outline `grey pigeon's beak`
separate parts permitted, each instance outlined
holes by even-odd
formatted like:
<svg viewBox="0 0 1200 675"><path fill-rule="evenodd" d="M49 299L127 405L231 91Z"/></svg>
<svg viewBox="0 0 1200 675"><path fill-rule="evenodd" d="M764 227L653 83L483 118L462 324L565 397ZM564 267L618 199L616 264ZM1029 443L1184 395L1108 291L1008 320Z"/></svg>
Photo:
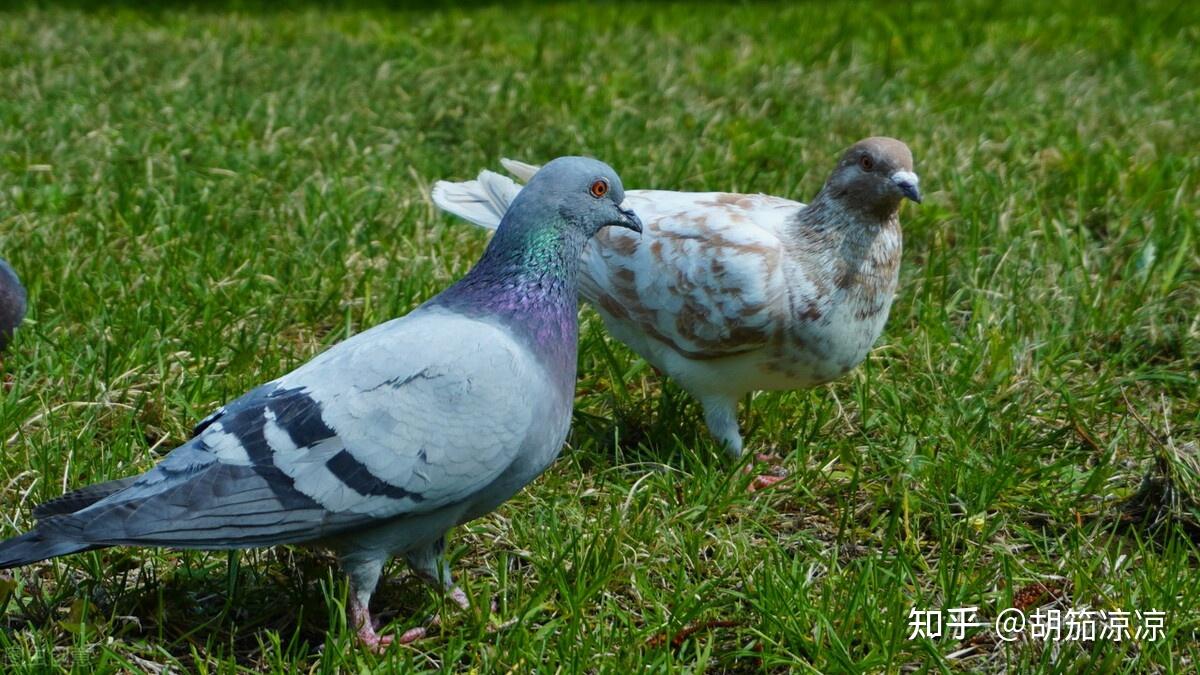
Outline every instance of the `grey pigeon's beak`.
<svg viewBox="0 0 1200 675"><path fill-rule="evenodd" d="M917 175L913 172L901 170L892 174L891 179L901 191L904 196L918 204L922 202L922 198L919 189L919 180Z"/></svg>
<svg viewBox="0 0 1200 675"><path fill-rule="evenodd" d="M643 232L643 224L641 220L633 210L622 206L617 206L618 210L622 217L620 225L640 234Z"/></svg>

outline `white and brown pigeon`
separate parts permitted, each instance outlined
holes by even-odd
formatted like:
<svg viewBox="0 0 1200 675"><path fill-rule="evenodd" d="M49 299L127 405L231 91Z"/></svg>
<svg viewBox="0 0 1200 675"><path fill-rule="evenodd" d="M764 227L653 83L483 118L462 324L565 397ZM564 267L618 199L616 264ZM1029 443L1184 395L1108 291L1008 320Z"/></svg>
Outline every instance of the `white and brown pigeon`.
<svg viewBox="0 0 1200 675"><path fill-rule="evenodd" d="M811 204L761 194L695 193L660 190L629 190L628 201L646 223L641 238L612 230L601 233L584 249L580 293L599 313L611 334L670 376L702 403L709 432L735 457L744 449L736 415L736 402L748 392L813 387L842 376L862 362L882 332L896 290L902 245L898 212L902 199L922 201L910 151L903 142L890 138L872 136L847 149ZM436 183L432 199L439 208L486 228L493 228L521 187L508 178L486 170L474 181ZM537 167L502 159L504 167L519 179L526 180ZM775 482L772 476L761 476L752 488Z"/></svg>
<svg viewBox="0 0 1200 675"><path fill-rule="evenodd" d="M576 368L579 257L587 240L603 227L616 225L640 231L638 216L624 207L620 179L606 164L585 158L559 158L537 173L506 213L481 259L461 280L408 315L386 322L340 343L295 370L236 399L200 422L192 437L145 474L85 487L34 509L36 528L0 543L0 569L115 545L224 549L305 543L334 549L350 581L350 615L361 641L375 649L393 641L377 634L367 607L385 562L402 555L417 574L446 590L462 606L467 596L454 586L443 554L447 529L491 512L537 476L558 456L570 424ZM419 637L420 628L404 633L401 642Z"/></svg>

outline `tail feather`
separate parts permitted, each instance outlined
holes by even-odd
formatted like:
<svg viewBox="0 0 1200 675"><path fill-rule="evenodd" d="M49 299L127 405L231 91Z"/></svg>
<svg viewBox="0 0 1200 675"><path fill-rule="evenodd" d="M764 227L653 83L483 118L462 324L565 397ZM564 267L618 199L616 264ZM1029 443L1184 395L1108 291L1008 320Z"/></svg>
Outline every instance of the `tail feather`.
<svg viewBox="0 0 1200 675"><path fill-rule="evenodd" d="M447 212L487 229L496 229L508 207L520 190L520 186L510 179L490 171L482 171L476 180L459 182L438 181L432 190L432 198L436 206Z"/></svg>
<svg viewBox="0 0 1200 675"><path fill-rule="evenodd" d="M522 182L528 182L532 177L541 167L537 165L528 164L520 161L507 158L502 158L501 163L505 170Z"/></svg>
<svg viewBox="0 0 1200 675"><path fill-rule="evenodd" d="M509 178L488 170L483 170L476 180L460 182L438 181L432 190L432 199L438 208L487 229L495 229L514 198L522 187ZM519 181L527 182L541 167L503 157L500 162L506 170Z"/></svg>
<svg viewBox="0 0 1200 675"><path fill-rule="evenodd" d="M93 485L87 486L38 505L34 507L33 514L36 519L43 520L49 517L74 513L132 485L141 476L136 475Z"/></svg>
<svg viewBox="0 0 1200 675"><path fill-rule="evenodd" d="M18 536L0 542L0 570L29 564L50 558L102 547L91 544L80 542L53 531L48 531L39 527Z"/></svg>

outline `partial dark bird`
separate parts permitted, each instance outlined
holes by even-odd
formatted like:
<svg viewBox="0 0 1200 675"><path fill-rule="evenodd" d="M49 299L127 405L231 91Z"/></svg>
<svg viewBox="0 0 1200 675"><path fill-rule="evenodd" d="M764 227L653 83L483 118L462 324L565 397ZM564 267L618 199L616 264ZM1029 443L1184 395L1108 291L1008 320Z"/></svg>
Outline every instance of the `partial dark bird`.
<svg viewBox="0 0 1200 675"><path fill-rule="evenodd" d="M902 200L922 201L909 147L896 139L873 136L844 151L827 181L810 205L764 194L692 193L658 190L629 190L628 201L647 223L644 236L634 238L615 231L603 232L584 249L580 294L598 311L610 333L675 380L702 403L709 432L736 458L744 448L736 417L736 402L748 392L813 387L840 377L862 362L882 332L897 287L902 241L898 212ZM486 228L495 228L505 208L523 189L508 178L486 170L474 182L438 182L433 189L433 202L444 210ZM537 167L505 159L502 165L518 179L527 179ZM763 487L779 480L764 474L751 487Z"/></svg>
<svg viewBox="0 0 1200 675"><path fill-rule="evenodd" d="M27 297L26 290L15 272L6 260L0 258L0 352L5 350L12 338L15 331L21 324L25 316L27 308Z"/></svg>
<svg viewBox="0 0 1200 675"><path fill-rule="evenodd" d="M508 209L480 260L461 280L414 311L341 342L295 370L234 400L200 422L191 438L147 473L82 489L36 508L34 530L0 543L0 569L117 544L202 549L230 549L287 544L321 545L336 552L351 584L349 615L363 643L379 649L393 640L377 634L368 606L386 560L402 555L416 573L466 606L466 596L455 586L443 554L448 529L491 512L536 477L557 457L569 429L576 371L579 256L589 238L606 225L641 231L639 217L622 205L624 194L618 175L601 161L561 157L536 173ZM405 642L422 634L417 628L400 637Z"/></svg>

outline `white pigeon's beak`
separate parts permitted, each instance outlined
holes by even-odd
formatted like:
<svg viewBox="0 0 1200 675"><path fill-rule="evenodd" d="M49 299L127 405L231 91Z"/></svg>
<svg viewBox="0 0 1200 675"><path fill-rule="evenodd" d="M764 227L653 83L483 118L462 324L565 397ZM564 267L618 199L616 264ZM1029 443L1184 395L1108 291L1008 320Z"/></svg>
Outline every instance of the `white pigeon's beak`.
<svg viewBox="0 0 1200 675"><path fill-rule="evenodd" d="M627 200L617 207L622 217L620 225L640 234L643 232L643 224L641 220L633 210L628 207L628 202Z"/></svg>
<svg viewBox="0 0 1200 675"><path fill-rule="evenodd" d="M900 190L904 196L918 204L922 202L922 198L919 189L919 177L914 173L909 171L901 170L892 174L891 179Z"/></svg>

